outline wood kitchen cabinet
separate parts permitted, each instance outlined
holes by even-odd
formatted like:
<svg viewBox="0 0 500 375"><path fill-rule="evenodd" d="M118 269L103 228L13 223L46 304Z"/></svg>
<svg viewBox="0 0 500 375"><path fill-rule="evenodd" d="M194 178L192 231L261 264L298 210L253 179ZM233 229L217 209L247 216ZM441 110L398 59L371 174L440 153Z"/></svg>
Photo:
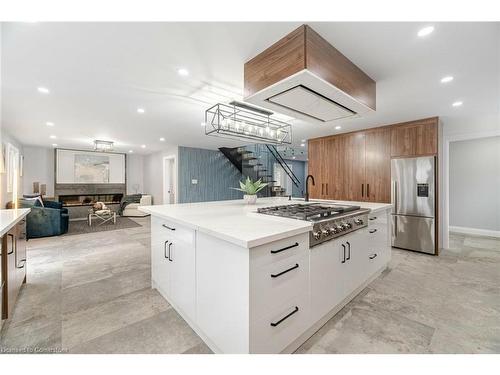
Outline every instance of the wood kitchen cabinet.
<svg viewBox="0 0 500 375"><path fill-rule="evenodd" d="M2 237L2 275L4 284L2 295L3 299L2 308L2 319L8 319L11 315L21 287L26 281L26 220L24 219L19 222Z"/></svg>
<svg viewBox="0 0 500 375"><path fill-rule="evenodd" d="M364 201L390 203L390 165L392 157L403 157L431 155L437 155L438 129L438 117L348 133L309 140L308 149L309 174L313 175L317 183L315 187L310 186L310 198L356 201Z"/></svg>
<svg viewBox="0 0 500 375"><path fill-rule="evenodd" d="M391 128L391 157L407 157L420 156L437 155L438 151L438 118L434 117L410 122L393 125Z"/></svg>
<svg viewBox="0 0 500 375"><path fill-rule="evenodd" d="M391 154L390 156L391 148L391 130L388 128L369 130L365 132L365 181L366 185L363 200L374 202L380 202L389 203L391 198L390 195L390 189L391 169L390 164Z"/></svg>

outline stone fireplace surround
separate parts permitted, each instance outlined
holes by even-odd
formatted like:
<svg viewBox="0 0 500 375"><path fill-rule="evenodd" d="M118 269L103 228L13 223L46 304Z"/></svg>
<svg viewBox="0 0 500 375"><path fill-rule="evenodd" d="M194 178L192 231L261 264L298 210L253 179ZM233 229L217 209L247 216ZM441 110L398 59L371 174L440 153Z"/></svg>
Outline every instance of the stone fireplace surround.
<svg viewBox="0 0 500 375"><path fill-rule="evenodd" d="M126 184L59 184L55 183L55 200L60 201L63 196L81 196L99 198L97 197L107 195L111 196L126 195ZM87 204L77 205L69 205L65 207L68 208L70 220L87 218L88 210L91 206L91 202ZM105 203L111 208L118 211L119 203Z"/></svg>

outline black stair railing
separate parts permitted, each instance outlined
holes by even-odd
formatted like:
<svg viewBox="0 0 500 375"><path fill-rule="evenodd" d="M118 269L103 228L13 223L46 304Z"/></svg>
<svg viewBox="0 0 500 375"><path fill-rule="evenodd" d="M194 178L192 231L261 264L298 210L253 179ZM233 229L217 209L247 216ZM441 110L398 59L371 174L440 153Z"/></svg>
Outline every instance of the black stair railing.
<svg viewBox="0 0 500 375"><path fill-rule="evenodd" d="M292 182L296 187L300 187L300 181L290 168L279 152L274 145L270 145L266 144L266 146L270 153L287 174L290 178Z"/></svg>

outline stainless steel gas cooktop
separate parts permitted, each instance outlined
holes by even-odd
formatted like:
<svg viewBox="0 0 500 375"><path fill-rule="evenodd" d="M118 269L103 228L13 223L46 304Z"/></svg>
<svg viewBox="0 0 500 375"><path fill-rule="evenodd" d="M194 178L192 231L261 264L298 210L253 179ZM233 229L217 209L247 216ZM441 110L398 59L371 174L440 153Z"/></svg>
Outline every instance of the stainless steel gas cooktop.
<svg viewBox="0 0 500 375"><path fill-rule="evenodd" d="M369 210L363 209L359 206L335 204L309 203L311 204L296 204L275 206L262 208L258 208L258 213L307 221L314 222L313 230L310 233L310 247L343 235L366 226L367 224L367 215Z"/></svg>

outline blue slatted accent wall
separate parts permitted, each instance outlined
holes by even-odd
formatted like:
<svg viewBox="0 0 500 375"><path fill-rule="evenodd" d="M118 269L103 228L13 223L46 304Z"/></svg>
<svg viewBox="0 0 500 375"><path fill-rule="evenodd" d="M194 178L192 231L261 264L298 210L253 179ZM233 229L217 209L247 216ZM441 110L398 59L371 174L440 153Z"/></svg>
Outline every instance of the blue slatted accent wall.
<svg viewBox="0 0 500 375"><path fill-rule="evenodd" d="M239 182L242 178L241 174L233 164L219 151L185 147L179 147L178 170L179 185L178 199L179 203L185 203L209 201L239 199L243 198L243 193L229 188L232 187L239 187ZM192 184L193 179L199 180L197 184Z"/></svg>

